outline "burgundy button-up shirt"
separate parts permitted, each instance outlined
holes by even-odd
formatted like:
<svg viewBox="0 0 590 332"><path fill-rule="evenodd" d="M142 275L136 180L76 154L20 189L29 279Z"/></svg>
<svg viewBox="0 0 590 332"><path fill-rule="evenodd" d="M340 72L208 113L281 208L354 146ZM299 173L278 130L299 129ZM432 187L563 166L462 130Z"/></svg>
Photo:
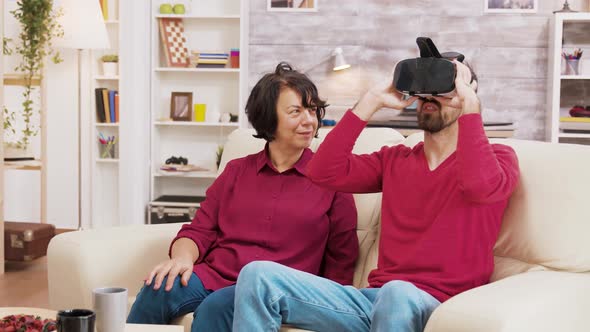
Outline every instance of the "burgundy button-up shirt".
<svg viewBox="0 0 590 332"><path fill-rule="evenodd" d="M194 271L207 289L214 290L235 284L241 268L249 262L260 260L273 261L303 271L328 278L342 284L352 284L355 262L358 255L358 241L356 233L357 214L352 195L324 189L312 183L304 174L304 169L314 153L307 148L292 169L279 173L268 158L267 147L261 152L229 162L223 172L207 191L206 197L191 224L183 225L176 238L191 238L199 248L199 257L194 266Z"/></svg>

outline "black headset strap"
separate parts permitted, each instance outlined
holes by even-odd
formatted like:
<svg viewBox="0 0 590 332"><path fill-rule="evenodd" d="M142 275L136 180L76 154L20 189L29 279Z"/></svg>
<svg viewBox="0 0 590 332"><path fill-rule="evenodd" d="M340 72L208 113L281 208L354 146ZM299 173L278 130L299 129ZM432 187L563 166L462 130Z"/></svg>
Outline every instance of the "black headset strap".
<svg viewBox="0 0 590 332"><path fill-rule="evenodd" d="M442 57L438 50L430 38L426 37L419 37L415 40L420 50L420 57L433 57L440 58Z"/></svg>

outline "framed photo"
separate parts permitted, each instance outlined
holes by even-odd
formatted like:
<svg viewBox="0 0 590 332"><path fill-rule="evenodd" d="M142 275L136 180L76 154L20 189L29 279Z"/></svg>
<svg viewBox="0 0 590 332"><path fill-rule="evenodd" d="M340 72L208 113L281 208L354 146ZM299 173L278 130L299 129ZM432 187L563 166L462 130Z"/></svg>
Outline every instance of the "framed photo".
<svg viewBox="0 0 590 332"><path fill-rule="evenodd" d="M192 92L171 92L171 102L170 117L174 121L191 121L192 96Z"/></svg>
<svg viewBox="0 0 590 332"><path fill-rule="evenodd" d="M319 0L267 0L267 11L278 11L301 12L312 12L317 11L317 4Z"/></svg>
<svg viewBox="0 0 590 332"><path fill-rule="evenodd" d="M487 13L536 13L538 8L538 0L484 0L484 12Z"/></svg>

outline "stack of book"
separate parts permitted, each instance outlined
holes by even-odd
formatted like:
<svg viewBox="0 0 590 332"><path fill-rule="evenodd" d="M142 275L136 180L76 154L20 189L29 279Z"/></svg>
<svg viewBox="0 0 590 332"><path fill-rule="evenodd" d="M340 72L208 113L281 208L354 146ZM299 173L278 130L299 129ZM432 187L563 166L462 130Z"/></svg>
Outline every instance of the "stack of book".
<svg viewBox="0 0 590 332"><path fill-rule="evenodd" d="M590 117L560 117L560 124L559 126L562 131L568 133L590 133Z"/></svg>
<svg viewBox="0 0 590 332"><path fill-rule="evenodd" d="M109 90L105 88L95 88L95 102L96 106L97 122L104 123L119 123L119 94L117 90Z"/></svg>
<svg viewBox="0 0 590 332"><path fill-rule="evenodd" d="M191 67L204 68L225 68L228 63L229 59L229 54L221 52L207 52L191 51L190 64Z"/></svg>

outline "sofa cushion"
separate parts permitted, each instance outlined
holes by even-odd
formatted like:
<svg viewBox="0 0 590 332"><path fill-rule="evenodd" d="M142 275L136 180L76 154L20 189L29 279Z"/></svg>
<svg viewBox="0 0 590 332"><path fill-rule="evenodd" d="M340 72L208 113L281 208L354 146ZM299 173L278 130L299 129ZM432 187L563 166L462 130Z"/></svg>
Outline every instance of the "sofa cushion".
<svg viewBox="0 0 590 332"><path fill-rule="evenodd" d="M548 269L575 272L590 272L590 241L586 240L590 232L590 197L588 193L590 186L590 146L567 144L559 144L509 139L492 141L505 144L514 148L518 156L521 173L520 182L509 203L504 219L500 235L495 247L496 267L492 280L496 280L513 274L527 271Z"/></svg>

